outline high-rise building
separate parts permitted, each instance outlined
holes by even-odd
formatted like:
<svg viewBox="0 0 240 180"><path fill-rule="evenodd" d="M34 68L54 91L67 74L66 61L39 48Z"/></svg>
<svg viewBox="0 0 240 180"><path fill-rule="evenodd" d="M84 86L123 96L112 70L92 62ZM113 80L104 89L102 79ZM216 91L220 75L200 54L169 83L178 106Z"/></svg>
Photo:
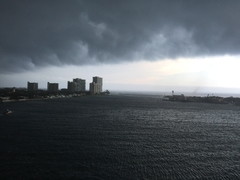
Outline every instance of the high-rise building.
<svg viewBox="0 0 240 180"><path fill-rule="evenodd" d="M58 83L49 83L48 81L47 88L48 92L53 93L57 93L58 91Z"/></svg>
<svg viewBox="0 0 240 180"><path fill-rule="evenodd" d="M97 94L97 83L92 82L92 83L89 84L89 89L91 94Z"/></svg>
<svg viewBox="0 0 240 180"><path fill-rule="evenodd" d="M68 92L72 93L76 91L76 84L77 83L73 82L68 81Z"/></svg>
<svg viewBox="0 0 240 180"><path fill-rule="evenodd" d="M38 83L34 82L33 83L29 82L28 81L27 88L29 92L33 92L38 90Z"/></svg>
<svg viewBox="0 0 240 180"><path fill-rule="evenodd" d="M93 81L94 82L90 83L89 88L91 93L94 94L98 94L102 92L103 78L95 76L94 78L93 76Z"/></svg>
<svg viewBox="0 0 240 180"><path fill-rule="evenodd" d="M97 76L93 77L93 82L100 84L104 83L103 82L103 79L100 77Z"/></svg>
<svg viewBox="0 0 240 180"><path fill-rule="evenodd" d="M86 89L86 81L84 79L76 78L72 80L74 81L73 82L77 83L76 84L76 91L79 92L84 92Z"/></svg>

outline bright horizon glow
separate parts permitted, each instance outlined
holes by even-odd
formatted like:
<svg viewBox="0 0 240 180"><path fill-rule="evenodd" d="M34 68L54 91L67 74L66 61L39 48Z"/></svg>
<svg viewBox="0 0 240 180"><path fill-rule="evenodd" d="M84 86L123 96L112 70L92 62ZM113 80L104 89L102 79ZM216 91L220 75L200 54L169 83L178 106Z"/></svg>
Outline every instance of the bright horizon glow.
<svg viewBox="0 0 240 180"><path fill-rule="evenodd" d="M138 91L169 91L173 88L185 89L188 91L194 91L197 89L203 89L215 87L215 91L219 88L234 88L237 94L240 87L240 83L237 79L240 75L239 66L240 68L240 63L239 56L230 56L227 55L219 57L214 57L196 58L190 59L182 58L175 60L170 60L170 59L151 62L142 60L137 62L131 62L118 64L79 66L49 67L34 71L15 74L0 75L3 81L0 84L1 87L27 87L27 81L39 83L39 88L47 88L47 82L59 83L59 88L67 88L67 81L72 81L73 78L81 78L86 80L86 89L88 89L93 76L99 76L103 78L103 89L115 90Z"/></svg>

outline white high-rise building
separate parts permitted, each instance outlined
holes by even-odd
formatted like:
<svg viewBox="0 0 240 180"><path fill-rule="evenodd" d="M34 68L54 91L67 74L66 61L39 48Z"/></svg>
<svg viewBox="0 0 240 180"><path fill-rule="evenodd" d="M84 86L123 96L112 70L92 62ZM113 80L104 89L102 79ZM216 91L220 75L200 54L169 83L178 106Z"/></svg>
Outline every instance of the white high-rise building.
<svg viewBox="0 0 240 180"><path fill-rule="evenodd" d="M94 82L90 83L89 88L91 93L94 94L100 94L102 91L103 82L103 78L95 76L94 78L93 76L93 81Z"/></svg>
<svg viewBox="0 0 240 180"><path fill-rule="evenodd" d="M79 92L84 92L86 89L86 81L84 79L76 78L77 79L73 79L73 82L77 83L76 84L76 91Z"/></svg>

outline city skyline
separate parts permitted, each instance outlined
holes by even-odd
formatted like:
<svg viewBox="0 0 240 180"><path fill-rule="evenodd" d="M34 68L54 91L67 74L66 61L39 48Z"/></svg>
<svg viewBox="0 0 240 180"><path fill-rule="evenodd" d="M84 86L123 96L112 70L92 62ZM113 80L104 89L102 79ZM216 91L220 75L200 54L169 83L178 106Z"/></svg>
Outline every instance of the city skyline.
<svg viewBox="0 0 240 180"><path fill-rule="evenodd" d="M91 74L104 77L104 89L127 91L154 91L158 92L167 91L185 91L193 93L219 93L223 92L240 94L240 83L237 78L240 74L238 70L240 63L240 41L239 22L238 18L240 14L239 7L240 1L198 1L194 2L185 0L173 1L141 0L137 1L109 1L105 0L96 2L83 0L77 0L67 1L63 0L41 1L25 1L11 0L1 1L0 6L1 15L0 20L1 24L0 35L1 39L0 46L0 87L25 87L27 82L39 82L39 88L46 88L45 80L59 83L59 88L67 88L67 81L73 77L81 77L86 80L86 84L91 83Z"/></svg>
<svg viewBox="0 0 240 180"><path fill-rule="evenodd" d="M36 91L39 89L46 89L47 91L56 92L61 90L62 89L67 89L69 93L70 92L82 92L89 91L93 94L97 94L103 92L103 78L98 76L94 76L92 77L92 81L93 82L89 83L89 89L86 88L86 80L81 78L73 78L73 81L67 81L67 85L68 86L59 88L59 83L55 82L47 82L47 87L45 88L38 88L38 82L32 82L28 81L26 87L17 87L13 86L16 88L25 88L29 90L27 91Z"/></svg>

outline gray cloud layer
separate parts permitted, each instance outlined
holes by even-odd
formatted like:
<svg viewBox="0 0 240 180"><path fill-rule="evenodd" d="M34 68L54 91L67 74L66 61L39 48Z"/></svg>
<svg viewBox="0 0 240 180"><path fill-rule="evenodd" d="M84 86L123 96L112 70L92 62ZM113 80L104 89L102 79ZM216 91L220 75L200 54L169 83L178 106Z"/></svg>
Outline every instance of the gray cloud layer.
<svg viewBox="0 0 240 180"><path fill-rule="evenodd" d="M1 26L0 31L0 60L1 64L0 69L0 73L14 72L19 71L30 70L51 65L59 66L67 64L72 65L81 65L95 63L117 63L123 61L130 61L142 59L152 60L168 58L189 57L230 54L235 55L240 54L240 10L240 1L230 0L231 1L221 0L215 1L203 0L199 1L185 0L166 1L154 0L123 0L119 1L107 0L73 0L69 1L65 0L42 0L38 1L26 0L6 0L0 2L0 22Z"/></svg>

